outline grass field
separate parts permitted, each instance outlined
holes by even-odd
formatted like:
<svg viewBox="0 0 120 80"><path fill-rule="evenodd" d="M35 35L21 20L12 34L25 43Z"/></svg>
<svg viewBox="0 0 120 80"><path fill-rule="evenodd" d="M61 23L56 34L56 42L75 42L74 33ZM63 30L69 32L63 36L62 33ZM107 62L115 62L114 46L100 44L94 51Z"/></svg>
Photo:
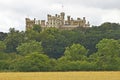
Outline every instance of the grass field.
<svg viewBox="0 0 120 80"><path fill-rule="evenodd" d="M26 73L21 72L17 73L19 72L11 72L13 73L9 72L4 73L6 72L2 73L0 73L0 80L120 80L120 72L27 72L29 73L25 72Z"/></svg>

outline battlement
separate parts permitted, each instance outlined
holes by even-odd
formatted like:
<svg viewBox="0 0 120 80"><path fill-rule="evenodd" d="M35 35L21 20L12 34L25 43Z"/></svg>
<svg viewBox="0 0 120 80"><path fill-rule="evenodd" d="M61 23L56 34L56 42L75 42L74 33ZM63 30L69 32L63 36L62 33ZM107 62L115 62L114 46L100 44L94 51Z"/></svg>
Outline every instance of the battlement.
<svg viewBox="0 0 120 80"><path fill-rule="evenodd" d="M61 29L67 29L67 28L69 29L67 30L72 29L79 27L90 27L90 26L89 22L87 22L85 17L82 18L84 19L82 19L78 17L75 21L72 17L71 19L71 16L67 16L67 20L65 20L65 13L63 12L59 13L61 14L56 14L53 16L49 14L47 16L47 22L44 20L36 20L35 18L32 20L28 18L26 18L26 30L33 28L33 27L35 24L39 25L44 28L45 27L55 27Z"/></svg>

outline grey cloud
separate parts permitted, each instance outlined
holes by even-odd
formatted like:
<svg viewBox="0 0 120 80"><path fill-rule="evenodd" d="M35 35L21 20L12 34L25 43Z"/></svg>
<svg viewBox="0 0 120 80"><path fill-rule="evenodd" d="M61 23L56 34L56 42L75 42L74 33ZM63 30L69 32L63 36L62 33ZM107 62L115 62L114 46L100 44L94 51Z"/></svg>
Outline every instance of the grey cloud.
<svg viewBox="0 0 120 80"><path fill-rule="evenodd" d="M93 7L105 9L110 9L119 8L120 10L119 2L120 4L120 0L68 0L70 1L66 0L60 0L59 2L59 0L56 2L65 4L70 5L72 5L70 6L75 5L79 5L89 7Z"/></svg>
<svg viewBox="0 0 120 80"><path fill-rule="evenodd" d="M104 9L114 9L119 8L120 10L119 2L120 4L120 0L91 0L91 2L86 2L87 5L90 6Z"/></svg>

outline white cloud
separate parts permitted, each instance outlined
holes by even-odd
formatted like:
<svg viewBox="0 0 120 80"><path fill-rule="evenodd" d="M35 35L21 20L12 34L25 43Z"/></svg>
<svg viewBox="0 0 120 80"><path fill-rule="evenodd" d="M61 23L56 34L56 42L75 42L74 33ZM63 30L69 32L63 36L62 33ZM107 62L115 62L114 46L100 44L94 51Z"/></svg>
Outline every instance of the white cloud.
<svg viewBox="0 0 120 80"><path fill-rule="evenodd" d="M88 20L90 21L91 25L99 25L104 22L114 22L119 23L120 21L120 5L119 7L120 0L86 0L67 0L0 0L0 31L8 32L6 31L8 31L10 27L15 27L17 29L21 30L25 30L25 17L35 18L40 19L46 19L47 14L54 14L58 13L58 14L62 11L63 11L67 14L65 15L70 15L75 18L78 17L82 18L83 17L85 16L87 19ZM62 8L62 3L64 6L63 10Z"/></svg>
<svg viewBox="0 0 120 80"><path fill-rule="evenodd" d="M102 21L105 22L103 21L114 22L119 23L120 21L120 11L116 9L114 10L109 10L105 12L106 13L102 15Z"/></svg>

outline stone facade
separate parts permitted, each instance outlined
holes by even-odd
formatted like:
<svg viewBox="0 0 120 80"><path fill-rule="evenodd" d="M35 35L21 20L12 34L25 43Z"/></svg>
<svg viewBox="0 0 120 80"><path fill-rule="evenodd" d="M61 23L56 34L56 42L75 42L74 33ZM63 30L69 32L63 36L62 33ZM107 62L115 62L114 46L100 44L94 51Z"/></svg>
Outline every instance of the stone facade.
<svg viewBox="0 0 120 80"><path fill-rule="evenodd" d="M52 27L56 27L56 28L69 30L79 27L90 27L89 21L88 23L85 18L84 16L83 19L79 18L76 19L78 20L75 20L69 16L67 16L67 20L65 20L65 14L66 13L62 12L58 15L59 14L55 14L55 16L49 15L48 13L47 18L47 22L44 20L36 20L34 17L34 20L30 20L29 18L26 18L26 30L28 30L32 28L34 28L32 27L36 24L39 25L43 28Z"/></svg>

